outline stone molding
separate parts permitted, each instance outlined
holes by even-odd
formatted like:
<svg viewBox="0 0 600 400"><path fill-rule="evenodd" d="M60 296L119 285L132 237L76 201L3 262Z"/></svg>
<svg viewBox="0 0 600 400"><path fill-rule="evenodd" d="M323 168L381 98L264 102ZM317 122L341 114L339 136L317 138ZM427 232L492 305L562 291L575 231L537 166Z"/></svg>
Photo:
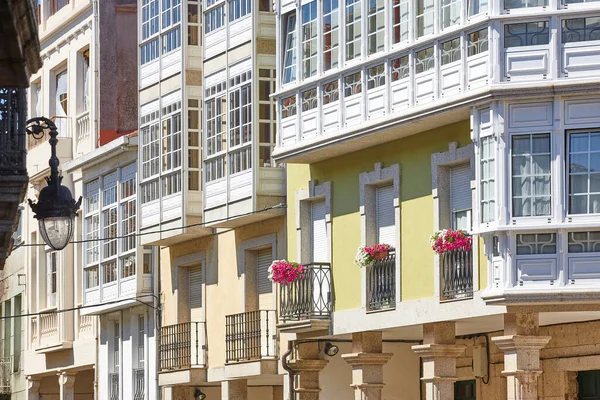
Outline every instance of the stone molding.
<svg viewBox="0 0 600 400"><path fill-rule="evenodd" d="M365 366L377 366L386 364L392 357L394 353L350 353L348 354L343 354L342 357L350 366L358 366L356 367Z"/></svg>
<svg viewBox="0 0 600 400"><path fill-rule="evenodd" d="M299 359L288 362L288 365L296 372L302 373L303 372L320 372L328 364L329 360L313 359Z"/></svg>
<svg viewBox="0 0 600 400"><path fill-rule="evenodd" d="M465 345L437 344L425 344L419 345L412 346L412 350L421 358L458 358L464 353L466 349Z"/></svg>

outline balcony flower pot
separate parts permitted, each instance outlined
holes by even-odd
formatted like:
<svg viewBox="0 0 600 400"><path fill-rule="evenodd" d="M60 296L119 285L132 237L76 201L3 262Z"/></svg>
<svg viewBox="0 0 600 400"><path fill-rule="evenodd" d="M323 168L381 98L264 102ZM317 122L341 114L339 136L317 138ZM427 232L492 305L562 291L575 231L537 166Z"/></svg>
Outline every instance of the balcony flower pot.
<svg viewBox="0 0 600 400"><path fill-rule="evenodd" d="M363 246L359 247L357 254L355 258L355 263L361 267L368 267L373 265L376 261L384 259L389 256L389 252L394 250L394 248L387 244L377 244L370 246Z"/></svg>
<svg viewBox="0 0 600 400"><path fill-rule="evenodd" d="M468 233L463 230L444 229L437 231L432 235L430 237L430 244L434 253L441 255L449 252L461 250L471 250L472 240Z"/></svg>
<svg viewBox="0 0 600 400"><path fill-rule="evenodd" d="M300 279L304 278L304 274L305 268L302 264L285 260L275 260L271 265L268 270L269 275L269 279L273 282L286 286Z"/></svg>

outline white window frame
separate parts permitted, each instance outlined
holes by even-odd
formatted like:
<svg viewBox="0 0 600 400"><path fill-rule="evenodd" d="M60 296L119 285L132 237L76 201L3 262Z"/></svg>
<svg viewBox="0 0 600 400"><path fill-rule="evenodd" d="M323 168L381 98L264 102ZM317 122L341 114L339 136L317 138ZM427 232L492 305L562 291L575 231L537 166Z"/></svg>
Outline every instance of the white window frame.
<svg viewBox="0 0 600 400"><path fill-rule="evenodd" d="M326 13L325 10L325 1L327 1L333 6L333 0L324 0L322 14L323 37L322 41L323 51L322 68L323 72L339 69L340 63L340 56L341 52L340 43L340 33L343 25L341 20L340 5L339 0L337 8L332 7L330 11ZM326 22L329 17L330 22L337 19L337 26L332 25L330 31L325 31ZM330 49L325 49L326 35L329 35L332 41ZM326 64L325 60L328 54L331 54L331 67L326 69ZM333 42L333 38L337 35L337 41ZM336 57L332 56L336 53Z"/></svg>
<svg viewBox="0 0 600 400"><path fill-rule="evenodd" d="M62 262L62 252L54 251L50 251L46 253L46 309L51 309L59 307L59 294L58 286L59 288L60 277L59 273Z"/></svg>
<svg viewBox="0 0 600 400"><path fill-rule="evenodd" d="M255 276L253 278L255 283L254 287L257 305L259 305L258 280L258 275L255 268L248 268L247 265L251 262L255 264L257 260L256 253L260 250L270 249L273 261L277 259L278 250L277 248L278 238L276 233L272 233L254 238L245 240L241 242L237 252L237 260L243 260L243 273L246 274L248 270L252 270ZM248 310L251 305L247 304L248 296L247 290L253 290L245 284L247 277L239 281L241 297L242 305L242 310ZM276 287L273 282L272 295L272 303L269 309L275 310L277 305ZM282 238L279 238L281 244Z"/></svg>
<svg viewBox="0 0 600 400"><path fill-rule="evenodd" d="M304 4L302 4L300 8L302 16L301 27L301 61L302 79L305 80L318 74L318 41L320 30L318 27L318 4L317 0L312 1ZM304 9L306 6L309 10L308 20L304 20ZM310 46L311 50L306 58L305 49L305 48ZM306 68L307 63L312 67Z"/></svg>
<svg viewBox="0 0 600 400"><path fill-rule="evenodd" d="M362 59L363 55L363 35L362 31L363 25L363 6L362 2L368 0L347 0L353 2L351 3L345 2L344 13L344 23L343 21L345 43L344 54L344 60L346 64L355 62ZM348 38L348 29L350 25L353 25L355 34L352 38ZM351 20L349 9L358 10L358 17L354 14L352 14L353 18ZM352 57L349 59L349 45L353 43L353 50Z"/></svg>
<svg viewBox="0 0 600 400"><path fill-rule="evenodd" d="M384 168L382 163L375 163L373 171L364 172L359 175L360 207L361 233L361 245L363 246L376 244L377 236L377 227L376 216L377 212L376 189L382 186L392 185L394 194L395 224L396 230L394 247L396 256L396 274L395 278L396 290L396 301L398 304L401 300L401 249L399 245L401 236L401 188L400 184L401 174L399 164L394 164L388 167ZM367 308L367 272L366 268L361 268L361 280L362 284L361 297L361 307L366 310Z"/></svg>
<svg viewBox="0 0 600 400"><path fill-rule="evenodd" d="M281 79L282 85L292 83L296 81L298 77L298 28L299 25L298 14L295 10L287 13L281 18L283 22L283 31L282 33L284 40L282 63L282 69L283 73ZM291 22L293 17L293 23Z"/></svg>
<svg viewBox="0 0 600 400"><path fill-rule="evenodd" d="M306 263L312 263L311 237L312 233L311 224L311 203L318 201L325 201L325 218L327 237L327 243L323 244L327 247L329 259L323 262L331 262L332 249L331 232L332 224L331 198L332 194L331 187L331 182L326 182L319 184L314 180L308 181L308 188L297 190L295 194L296 212L296 239L298 252L297 257L299 262Z"/></svg>

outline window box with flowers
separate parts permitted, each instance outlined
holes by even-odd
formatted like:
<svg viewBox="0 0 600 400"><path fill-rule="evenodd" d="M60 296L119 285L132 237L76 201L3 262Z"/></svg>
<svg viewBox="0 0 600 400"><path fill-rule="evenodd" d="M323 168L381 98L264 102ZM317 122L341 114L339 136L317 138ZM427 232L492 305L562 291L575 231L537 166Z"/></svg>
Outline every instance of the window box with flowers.
<svg viewBox="0 0 600 400"><path fill-rule="evenodd" d="M376 244L371 246L363 246L359 247L355 260L356 264L361 267L369 267L374 265L376 261L385 259L389 254L390 252L395 251L393 247L387 244Z"/></svg>
<svg viewBox="0 0 600 400"><path fill-rule="evenodd" d="M472 298L473 294L473 270L472 239L466 231L460 230L445 229L435 232L430 238L430 243L433 251L440 256L440 299L444 301L461 299Z"/></svg>
<svg viewBox="0 0 600 400"><path fill-rule="evenodd" d="M304 277L305 266L296 262L292 262L285 260L274 260L270 267L268 271L269 275L269 279L273 282L286 286Z"/></svg>
<svg viewBox="0 0 600 400"><path fill-rule="evenodd" d="M395 251L393 247L387 244L377 244L370 246L359 247L355 260L360 267L366 269L366 305L367 311L377 311L391 309L395 308L396 298L396 260Z"/></svg>

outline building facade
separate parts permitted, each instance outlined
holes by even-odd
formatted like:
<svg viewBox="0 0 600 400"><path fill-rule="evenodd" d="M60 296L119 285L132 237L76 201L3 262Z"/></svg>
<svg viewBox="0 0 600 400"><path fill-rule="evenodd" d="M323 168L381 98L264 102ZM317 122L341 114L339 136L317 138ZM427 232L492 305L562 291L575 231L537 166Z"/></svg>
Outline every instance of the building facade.
<svg viewBox="0 0 600 400"><path fill-rule="evenodd" d="M229 398L281 399L283 379L279 371L275 292L266 272L273 259L285 257L284 179L286 170L274 164L271 156L275 141L275 102L269 97L275 87L275 19L271 3L247 1L213 2L144 0L137 3L140 10L139 115L140 119L139 170L141 244L160 247L161 307L158 380L164 399L193 399L203 396Z"/></svg>
<svg viewBox="0 0 600 400"><path fill-rule="evenodd" d="M279 332L294 341L288 363L295 380L285 394L300 399L351 397L358 399L501 399L599 398L600 392L595 384L600 366L593 350L581 346L593 332L594 321L598 316L596 279L600 266L595 239L598 234L595 195L595 140L600 122L598 8L595 2L563 1L345 1L276 1L277 39L277 143L274 160L287 163L287 258L306 264L308 272L297 284L279 287ZM466 230L473 245L434 253L429 236L443 229ZM360 267L354 262L358 248L383 243L393 248L384 258ZM342 357L327 357L323 355L327 342L338 345Z"/></svg>
<svg viewBox="0 0 600 400"><path fill-rule="evenodd" d="M83 205L76 218L72 244L58 252L45 245L29 206L25 206L23 230L27 317L24 321L26 328L24 364L28 399L115 399L124 398L149 399L155 397L155 375L144 363L148 356L152 358L153 341L155 336L152 261L139 246L135 236L127 237L136 232L137 138L136 32L137 8L135 1L41 1L38 6L39 28L43 66L31 79L28 114L32 117L46 116L53 120L59 133L56 151L64 179L62 184L70 188L74 198L84 197ZM46 137L39 139L28 137L29 198L35 199L49 174L50 147ZM103 240L118 235L125 238Z"/></svg>

